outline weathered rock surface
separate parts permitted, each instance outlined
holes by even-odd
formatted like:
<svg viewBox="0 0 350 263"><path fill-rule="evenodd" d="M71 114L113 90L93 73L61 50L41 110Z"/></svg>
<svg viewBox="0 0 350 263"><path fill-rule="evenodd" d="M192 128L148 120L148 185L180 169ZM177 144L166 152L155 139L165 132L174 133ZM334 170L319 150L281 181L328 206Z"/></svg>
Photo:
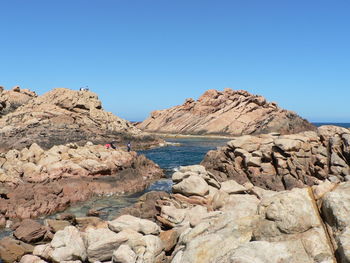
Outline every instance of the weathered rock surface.
<svg viewBox="0 0 350 263"><path fill-rule="evenodd" d="M123 215L108 223L108 227L115 232L119 232L126 229L131 229L137 232L141 233L145 235L152 234L159 234L160 230L159 226L150 220L142 219L129 215Z"/></svg>
<svg viewBox="0 0 350 263"><path fill-rule="evenodd" d="M129 246L125 245L120 245L117 250L114 251L112 259L112 262L117 263L135 263L137 257L135 253Z"/></svg>
<svg viewBox="0 0 350 263"><path fill-rule="evenodd" d="M261 133L278 132L285 134L294 133L307 130L313 130L316 128L307 121L298 116L296 113L279 108L275 103L269 103L262 96L252 95L246 91L240 90L225 89L224 91L208 90L196 101L192 99L187 99L183 105L173 107L169 109L161 110L152 112L150 117L136 126L145 131L175 134L186 134L201 135L205 134L226 135L261 134Z"/></svg>
<svg viewBox="0 0 350 263"><path fill-rule="evenodd" d="M54 262L58 262L78 260L85 261L87 257L87 253L85 244L83 238L81 234L75 227L71 226L67 226L64 230L58 231L54 236L49 246L46 250L50 251L49 254L49 258ZM44 255L39 255L42 256Z"/></svg>
<svg viewBox="0 0 350 263"><path fill-rule="evenodd" d="M159 178L164 174L157 164L134 152L128 152L121 150L106 149L102 146L89 144L83 147L72 144L55 146L45 152L38 144L33 144L29 148L25 148L20 151L12 150L0 155L0 180L3 192L0 196L0 213L7 218L29 218L65 209L71 203L84 200L95 194L99 195L133 193L144 190L152 181Z"/></svg>
<svg viewBox="0 0 350 263"><path fill-rule="evenodd" d="M325 194L322 198L322 212L323 214L330 233L331 233L332 240L336 249L336 253L338 261L342 263L350 262L350 182L340 184L332 191Z"/></svg>
<svg viewBox="0 0 350 263"><path fill-rule="evenodd" d="M219 262L224 263L239 262L276 262L335 262L332 249L332 245L329 241L327 232L324 227L311 188L279 192L267 191L255 186L247 184L239 187L235 184L222 184L218 183L214 196L210 194L202 196L206 199L206 209L200 213L192 209L198 205L179 203L179 198L172 199L161 207L161 212L167 207L172 207L172 217L161 213L160 218L171 222L173 229L182 232L170 259L174 263L187 262ZM196 176L205 178L205 173L214 181L214 176L202 170ZM191 214L201 220L196 224L191 223ZM183 220L173 220L180 214ZM186 196L188 191L177 193ZM185 181L187 171L181 176ZM182 178L177 173L176 178ZM190 176L195 176L196 171ZM239 195L235 189L239 189ZM219 201L221 205L217 205Z"/></svg>
<svg viewBox="0 0 350 263"><path fill-rule="evenodd" d="M232 179L241 184L250 182L254 185L267 189L275 190L279 191L296 187L302 187L316 185L328 178L333 181L345 181L350 172L350 130L334 126L322 126L315 132L309 131L296 134L286 135L281 135L274 133L255 136L247 135L235 138L227 143L228 144L220 149L208 152L202 163L205 167L217 177L221 181Z"/></svg>
<svg viewBox="0 0 350 263"><path fill-rule="evenodd" d="M337 184L327 181L312 187L277 192L262 189L249 183L242 185L231 183L221 183L201 165L182 167L174 176L179 184L190 176L202 178L208 186L209 192L200 196L194 194L188 195L188 190L165 196L155 202L158 209L157 219L162 227L158 237L158 231L144 231L141 225L156 226L150 221L142 225L143 220L124 215L109 223L109 227L81 229L77 239L83 238L87 253L86 262L103 262L158 263L210 263L279 263L283 262L298 263L325 263L348 262L349 246L348 234L350 201L348 197L350 182ZM54 249L52 243L36 246L33 253L46 261L51 262ZM67 249L66 258L72 258L73 252ZM63 236L57 232L54 238ZM198 191L193 189L193 194Z"/></svg>
<svg viewBox="0 0 350 263"><path fill-rule="evenodd" d="M103 261L110 260L112 257L113 251L117 249L120 245L128 240L127 236L123 233L116 233L112 231L107 228L102 228L100 229L92 229L87 231L86 240L87 238L87 251L89 262Z"/></svg>
<svg viewBox="0 0 350 263"><path fill-rule="evenodd" d="M80 144L84 144L88 141L103 144L113 141L123 145L128 141L132 141L134 147L158 144L160 140L141 131L133 126L131 123L103 110L97 95L89 91L75 91L63 88L57 88L41 96L35 98L16 110L0 118L0 125L1 151L12 149L21 149L35 143L46 149L50 148L54 145L59 145L74 142Z"/></svg>
<svg viewBox="0 0 350 263"><path fill-rule="evenodd" d="M31 100L37 97L36 93L31 91L27 89L19 89L21 88L17 86L10 90L6 90L5 91L3 87L0 87L0 118L5 115L16 110L19 107L27 103Z"/></svg>
<svg viewBox="0 0 350 263"><path fill-rule="evenodd" d="M9 237L6 237L1 240L0 241L0 259L1 259L6 263L12 263L18 260L20 260L23 255L33 252L33 246L30 245L18 240L13 239Z"/></svg>
<svg viewBox="0 0 350 263"><path fill-rule="evenodd" d="M70 221L62 220L46 219L45 221L45 225L54 233L59 232L57 231L62 230L67 226L71 225Z"/></svg>
<svg viewBox="0 0 350 263"><path fill-rule="evenodd" d="M120 210L119 215L121 215L128 214L139 218L146 219L157 222L155 218L158 212L157 206L157 201L162 199L165 198L169 197L169 194L165 192L151 191L141 196L138 200L133 206L124 208Z"/></svg>
<svg viewBox="0 0 350 263"><path fill-rule="evenodd" d="M26 243L33 243L44 240L48 233L49 232L47 228L33 220L29 219L25 219L27 220L23 220L15 230L13 234L16 238Z"/></svg>
<svg viewBox="0 0 350 263"><path fill-rule="evenodd" d="M19 263L45 263L47 262L43 260L39 257L32 255L26 255L22 257Z"/></svg>
<svg viewBox="0 0 350 263"><path fill-rule="evenodd" d="M150 228L144 226L154 225L157 229L156 233L159 233L159 228L155 223L143 219L133 218L128 224L123 226L123 229L117 229L117 232L112 231L111 225L109 225L110 229L104 227L95 229L93 228L87 228L85 232L79 232L77 228L69 226L55 234L51 243L43 245L39 245L34 248L33 254L45 260L56 262L63 262L77 260L84 262L104 262L112 260L115 262L125 262L129 263L134 262L161 262L164 257L163 251L164 247L161 239L157 236L149 234L140 234L143 233L155 232L153 231L143 231ZM124 222L124 218L117 218L117 222ZM134 229L138 229L141 233L136 232ZM75 239L76 243L72 243Z"/></svg>

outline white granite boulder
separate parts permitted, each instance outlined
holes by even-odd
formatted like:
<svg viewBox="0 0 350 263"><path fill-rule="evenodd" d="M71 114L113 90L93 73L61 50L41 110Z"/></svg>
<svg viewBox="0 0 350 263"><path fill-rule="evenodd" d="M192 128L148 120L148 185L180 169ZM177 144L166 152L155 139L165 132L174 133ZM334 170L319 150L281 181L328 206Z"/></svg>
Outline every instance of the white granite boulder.
<svg viewBox="0 0 350 263"><path fill-rule="evenodd" d="M85 244L81 235L78 229L73 226L68 226L63 230L58 231L54 236L50 244L52 251L51 257L54 262L70 261L74 260L78 260L85 261L87 258L87 254Z"/></svg>
<svg viewBox="0 0 350 263"><path fill-rule="evenodd" d="M116 219L108 222L108 226L111 230L115 232L119 232L125 229L132 229L136 231L146 235L149 234L157 234L161 231L158 225L151 221L146 219L142 219L129 215L122 215Z"/></svg>

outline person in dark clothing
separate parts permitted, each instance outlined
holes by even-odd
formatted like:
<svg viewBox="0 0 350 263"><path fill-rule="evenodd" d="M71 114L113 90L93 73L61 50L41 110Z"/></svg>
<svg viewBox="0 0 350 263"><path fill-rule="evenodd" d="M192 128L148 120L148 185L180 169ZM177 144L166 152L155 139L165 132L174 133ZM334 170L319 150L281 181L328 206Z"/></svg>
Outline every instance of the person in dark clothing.
<svg viewBox="0 0 350 263"><path fill-rule="evenodd" d="M116 141L112 141L110 144L110 145L112 149L116 149L117 147L117 142Z"/></svg>
<svg viewBox="0 0 350 263"><path fill-rule="evenodd" d="M130 140L127 144L127 151L130 152L131 150L131 144Z"/></svg>

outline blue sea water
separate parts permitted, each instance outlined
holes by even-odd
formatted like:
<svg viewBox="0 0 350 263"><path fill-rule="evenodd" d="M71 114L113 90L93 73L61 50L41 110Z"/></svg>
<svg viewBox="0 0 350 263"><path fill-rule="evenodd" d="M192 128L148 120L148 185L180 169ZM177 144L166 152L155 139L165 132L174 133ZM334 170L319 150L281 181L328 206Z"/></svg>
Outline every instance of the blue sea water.
<svg viewBox="0 0 350 263"><path fill-rule="evenodd" d="M218 147L225 145L228 139L216 139L194 138L177 138L173 139L166 139L170 142L179 143L179 146L169 146L142 151L137 152L143 154L156 163L164 170L166 178L157 181L152 184L145 190L132 195L122 196L96 197L84 202L77 203L63 212L68 213L72 213L79 217L85 216L89 209L93 209L101 212L102 214L101 218L105 220L110 220L115 218L121 208L130 206L136 202L140 196L147 192L154 191L163 191L170 192L172 185L171 175L180 165L186 165L199 164L202 160L207 152ZM52 215L50 217L54 217L57 215ZM6 235L6 233L1 234Z"/></svg>
<svg viewBox="0 0 350 263"><path fill-rule="evenodd" d="M197 138L196 138L172 138L167 140L168 142L179 143L179 145L173 146L168 146L139 152L140 154L144 154L145 156L159 165L165 172L166 178L158 181L152 184L146 191L165 191L169 192L171 190L172 182L170 178L173 172L180 166L184 166L188 165L199 164L203 159L206 153L210 150L216 149L218 147L225 145L228 139Z"/></svg>
<svg viewBox="0 0 350 263"><path fill-rule="evenodd" d="M346 128L350 128L350 123L339 123L323 122L314 122L311 124L313 124L318 127L324 125L333 125L342 127Z"/></svg>
<svg viewBox="0 0 350 263"><path fill-rule="evenodd" d="M190 165L195 164L199 164L202 160L206 153L210 150L215 149L226 144L229 139L195 138L176 138L166 139L168 142L179 143L179 145L173 146L168 146L139 152L159 165L163 169L164 169L168 172L174 171L174 169L180 166Z"/></svg>

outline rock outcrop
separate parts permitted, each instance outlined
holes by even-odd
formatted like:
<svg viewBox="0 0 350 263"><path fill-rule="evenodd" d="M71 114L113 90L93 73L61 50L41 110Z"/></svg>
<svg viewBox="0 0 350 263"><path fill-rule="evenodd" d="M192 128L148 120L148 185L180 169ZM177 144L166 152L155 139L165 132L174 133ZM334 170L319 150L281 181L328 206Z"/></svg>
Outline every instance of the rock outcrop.
<svg viewBox="0 0 350 263"><path fill-rule="evenodd" d="M217 150L209 151L203 161L202 164L221 181L232 179L242 184L248 182L265 189L275 190L279 191L296 187L302 187L316 185L327 179L336 182L349 180L350 170L350 130L348 129L335 126L320 126L316 132L310 131L289 135L280 135L276 133L267 134L256 136L247 135L235 138L227 143L227 145Z"/></svg>
<svg viewBox="0 0 350 263"><path fill-rule="evenodd" d="M41 96L35 98L26 103L12 112L7 114L0 119L0 137L1 141L0 150L19 149L30 146L32 143L36 143L46 150L54 145L59 145L74 142L80 144L84 144L88 141L104 144L113 141L123 145L128 141L132 141L134 147L158 144L159 140L154 137L142 132L127 121L103 110L100 101L95 93L88 91L75 91L63 88L57 88Z"/></svg>
<svg viewBox="0 0 350 263"><path fill-rule="evenodd" d="M136 126L145 131L162 133L177 134L208 135L230 135L259 134L273 132L278 132L284 134L294 133L309 130L316 129L313 125L293 112L279 108L275 103L268 103L264 97L250 94L246 91L240 90L225 89L223 92L215 90L208 90L196 101L192 99L187 99L183 105L173 107L169 109L161 110L152 112L150 117Z"/></svg>
<svg viewBox="0 0 350 263"><path fill-rule="evenodd" d="M36 93L31 91L27 89L21 89L17 86L15 87L11 90L6 90L2 87L0 85L0 118L5 115L16 110L19 107L27 103L31 100L37 97Z"/></svg>
<svg viewBox="0 0 350 263"><path fill-rule="evenodd" d="M163 201L158 219L169 228L178 233L178 239L171 251L168 260L173 263L188 262L218 262L222 263L243 262L258 262L267 263L290 262L336 262L334 255L334 248L323 222L317 202L321 202L321 194L317 200L313 192L331 194L333 189L337 189L335 184L328 182L332 187L317 186L313 189L309 188L278 192L265 190L249 183L241 185L229 181L221 183L217 181L215 176L200 166L183 167L172 176L176 183L173 189L190 177L196 177L200 180L204 180L209 190L206 194L202 192L203 185L192 186L192 194L188 195L188 190L175 194L169 199ZM346 205L350 205L350 203L346 201Z"/></svg>
<svg viewBox="0 0 350 263"><path fill-rule="evenodd" d="M350 182L346 183L342 183L332 190L334 191L326 192L322 197L322 214L324 215L325 221L332 238L333 243L336 249L336 253L338 261L342 263L350 262L350 198Z"/></svg>
<svg viewBox="0 0 350 263"><path fill-rule="evenodd" d="M1 240L0 241L0 259L7 263L19 262L17 261L21 259L22 255L23 256L26 254L34 252L33 251L33 246L25 243L21 241L8 237L6 237Z"/></svg>
<svg viewBox="0 0 350 263"><path fill-rule="evenodd" d="M324 263L349 262L349 246L350 238L348 234L350 201L348 197L350 182L334 183L327 180L316 186L277 192L263 189L248 183L241 185L233 181L219 182L213 174L205 170L203 166L195 165L180 168L173 176L175 193L157 200L158 213L155 217L162 227L148 220L124 215L98 226L84 228L69 226L55 233L50 243L35 246L31 255L24 255L21 260L42 260L42 262L64 262L73 260L77 263L86 262L161 263L207 263L215 262L222 263L239 263L243 262L276 263L284 262L299 263ZM207 186L192 184L191 191L182 187L182 183L191 177L203 183ZM209 191L202 191L205 187Z"/></svg>
<svg viewBox="0 0 350 263"><path fill-rule="evenodd" d="M32 218L41 215L50 214L56 211L65 209L72 203L88 199L91 195L99 195L132 193L144 190L151 182L162 177L163 173L159 166L135 152L128 152L118 149L107 149L103 146L89 143L85 146L81 146L71 143L66 145L55 146L46 151L36 144L32 144L29 148L25 148L21 150L11 150L6 153L2 153L0 157L0 214L7 218Z"/></svg>

